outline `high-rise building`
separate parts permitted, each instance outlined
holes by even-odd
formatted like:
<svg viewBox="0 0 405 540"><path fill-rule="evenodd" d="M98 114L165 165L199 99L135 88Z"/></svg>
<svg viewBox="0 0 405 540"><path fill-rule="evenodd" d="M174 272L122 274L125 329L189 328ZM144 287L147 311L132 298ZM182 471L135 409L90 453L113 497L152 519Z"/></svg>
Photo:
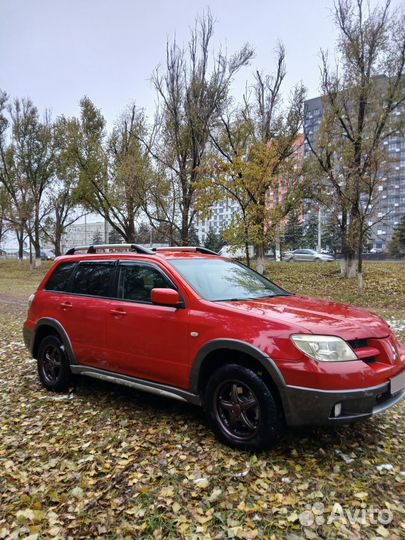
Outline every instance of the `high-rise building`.
<svg viewBox="0 0 405 540"><path fill-rule="evenodd" d="M283 203L288 193L291 181L289 179L287 175L282 175L279 179L277 187L271 188L268 193L267 200L268 209L271 210L275 209L278 205ZM292 145L292 153L290 158L293 160L294 168L301 168L301 163L304 158L304 134L299 134Z"/></svg>
<svg viewBox="0 0 405 540"><path fill-rule="evenodd" d="M238 212L239 208L236 201L229 199L224 199L214 203L210 209L209 215L207 218L197 217L195 221L195 227L200 244L204 244L209 230L211 230L217 234L220 234L231 225L233 216Z"/></svg>
<svg viewBox="0 0 405 540"><path fill-rule="evenodd" d="M370 218L369 225L371 226L370 239L374 249L385 251L392 236L394 227L398 225L405 212L405 136L393 135L383 142L387 150L387 156L391 163L389 171L386 175L381 174L381 181L378 187L378 192L374 201L374 214ZM323 112L323 105L321 96L305 101L304 114L304 131L308 139L313 142L319 129ZM304 150L306 156L311 152L308 142L305 142ZM405 109L403 108L392 113L399 116L405 114Z"/></svg>

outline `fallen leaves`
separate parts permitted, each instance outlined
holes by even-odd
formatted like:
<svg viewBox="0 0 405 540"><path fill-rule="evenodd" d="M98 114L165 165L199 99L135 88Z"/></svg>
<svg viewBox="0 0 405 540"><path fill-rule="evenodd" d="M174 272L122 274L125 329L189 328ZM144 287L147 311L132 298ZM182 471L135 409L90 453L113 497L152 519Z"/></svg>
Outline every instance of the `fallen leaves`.
<svg viewBox="0 0 405 540"><path fill-rule="evenodd" d="M69 394L55 395L43 390L38 383L34 363L30 363L22 341L21 326L24 312L16 313L4 312L0 319L0 540L35 539L143 538L152 539L182 538L249 539L305 538L315 540L321 537L353 540L376 537L395 539L404 537L405 519L403 500L405 473L402 459L405 441L404 405L400 404L387 413L365 423L333 429L290 430L277 449L257 456L234 451L219 444L206 426L200 410L184 404L85 379ZM391 523L351 523L344 519L327 523L336 502L354 514L373 507L388 510L394 515ZM342 296L343 292L330 290L325 272L334 271L332 267L314 269L323 275L318 285L318 294ZM299 265L281 265L280 273L294 282ZM301 522L304 511L311 517L307 526ZM308 290L316 280L310 278L307 285ZM335 287L339 277L331 277Z"/></svg>

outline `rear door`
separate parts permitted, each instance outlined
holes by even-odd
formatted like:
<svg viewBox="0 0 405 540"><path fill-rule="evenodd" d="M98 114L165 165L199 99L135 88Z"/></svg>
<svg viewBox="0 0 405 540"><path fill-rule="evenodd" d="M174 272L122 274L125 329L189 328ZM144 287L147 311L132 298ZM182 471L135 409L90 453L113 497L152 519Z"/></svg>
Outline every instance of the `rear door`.
<svg viewBox="0 0 405 540"><path fill-rule="evenodd" d="M108 362L112 370L128 375L186 388L188 384L188 334L189 320L187 307L183 308L155 305L151 301L151 289L156 288L179 288L161 267L152 263L144 262L121 261L118 268L117 287L117 297L109 301L110 306L107 327L107 336Z"/></svg>
<svg viewBox="0 0 405 540"><path fill-rule="evenodd" d="M77 360L83 364L101 368L107 368L105 346L107 317L116 261L85 261L77 264L71 277L67 292L60 297L58 309L60 321L69 335Z"/></svg>

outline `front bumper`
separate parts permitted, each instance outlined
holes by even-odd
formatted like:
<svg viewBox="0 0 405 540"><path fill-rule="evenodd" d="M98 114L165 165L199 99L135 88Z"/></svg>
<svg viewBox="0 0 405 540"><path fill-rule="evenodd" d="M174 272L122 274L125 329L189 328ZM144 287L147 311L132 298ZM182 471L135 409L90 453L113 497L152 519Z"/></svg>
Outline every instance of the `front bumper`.
<svg viewBox="0 0 405 540"><path fill-rule="evenodd" d="M33 349L34 331L25 324L24 323L23 330L23 336L25 345L29 352L32 354Z"/></svg>
<svg viewBox="0 0 405 540"><path fill-rule="evenodd" d="M286 423L291 426L308 425L344 424L371 417L384 411L397 403L405 397L405 387L392 395L389 383L364 389L327 391L317 389L288 386L284 387L283 400ZM334 416L334 406L341 402L341 412L338 416Z"/></svg>

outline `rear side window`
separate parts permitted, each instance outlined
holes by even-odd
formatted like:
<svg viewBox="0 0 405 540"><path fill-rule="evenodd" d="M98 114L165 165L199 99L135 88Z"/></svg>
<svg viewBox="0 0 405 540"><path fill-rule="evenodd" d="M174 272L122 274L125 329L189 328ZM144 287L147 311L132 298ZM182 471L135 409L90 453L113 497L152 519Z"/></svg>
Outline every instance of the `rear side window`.
<svg viewBox="0 0 405 540"><path fill-rule="evenodd" d="M45 286L45 290L54 291L66 291L69 279L72 273L74 267L76 263L73 262L69 263L65 263L58 266L53 273Z"/></svg>
<svg viewBox="0 0 405 540"><path fill-rule="evenodd" d="M120 266L118 285L118 297L122 299L143 302L151 302L151 290L154 288L174 288L172 283L162 273L152 266L138 264L136 265L124 265Z"/></svg>
<svg viewBox="0 0 405 540"><path fill-rule="evenodd" d="M114 263L104 262L99 263L83 263L79 264L74 275L71 289L71 293L106 297L111 296L110 292L111 288L110 285L114 269Z"/></svg>

